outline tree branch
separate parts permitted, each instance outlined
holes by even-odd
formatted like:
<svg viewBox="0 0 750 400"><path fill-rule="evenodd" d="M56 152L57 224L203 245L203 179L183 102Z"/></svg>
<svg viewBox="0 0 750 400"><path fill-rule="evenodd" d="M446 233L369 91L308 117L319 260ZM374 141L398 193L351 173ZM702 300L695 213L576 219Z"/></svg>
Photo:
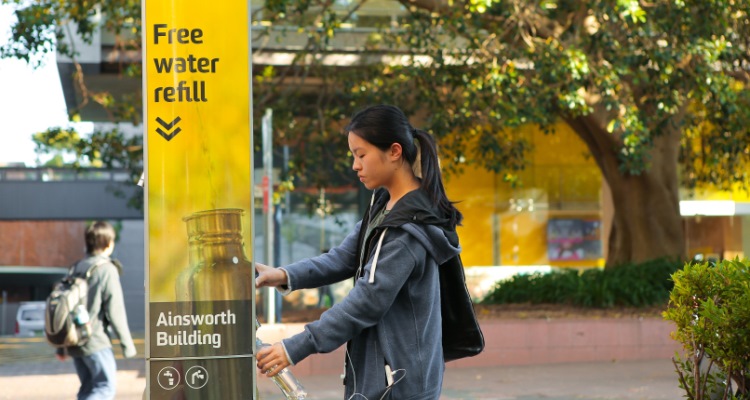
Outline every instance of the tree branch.
<svg viewBox="0 0 750 400"><path fill-rule="evenodd" d="M595 120L596 112L586 116L579 116L574 118L564 117L564 119L574 131L586 144L593 157L600 169L605 179L609 181L609 176L614 173L617 173L617 164L614 156L614 151L618 146L616 138L605 129L603 122Z"/></svg>
<svg viewBox="0 0 750 400"><path fill-rule="evenodd" d="M744 83L750 83L750 72L749 72L745 70L733 70L731 71L726 71L725 73L735 79Z"/></svg>
<svg viewBox="0 0 750 400"><path fill-rule="evenodd" d="M449 11L453 10L457 6L453 5L453 7L448 0L398 0L401 4L408 8L414 7L425 10L431 12L435 12L440 13L445 11Z"/></svg>
<svg viewBox="0 0 750 400"><path fill-rule="evenodd" d="M690 392L682 370L679 367L674 357L671 358L673 365L674 365L680 381L682 385L686 390L686 397L691 400L695 399L694 398Z"/></svg>

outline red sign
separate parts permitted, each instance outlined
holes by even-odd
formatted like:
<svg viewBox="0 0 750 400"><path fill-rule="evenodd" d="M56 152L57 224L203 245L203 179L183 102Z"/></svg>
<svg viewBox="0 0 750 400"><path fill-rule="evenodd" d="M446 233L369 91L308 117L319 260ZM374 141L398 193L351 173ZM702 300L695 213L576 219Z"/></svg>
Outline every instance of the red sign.
<svg viewBox="0 0 750 400"><path fill-rule="evenodd" d="M262 183L261 183L263 194L263 213L267 213L269 209L269 180L268 176L263 176L262 179Z"/></svg>

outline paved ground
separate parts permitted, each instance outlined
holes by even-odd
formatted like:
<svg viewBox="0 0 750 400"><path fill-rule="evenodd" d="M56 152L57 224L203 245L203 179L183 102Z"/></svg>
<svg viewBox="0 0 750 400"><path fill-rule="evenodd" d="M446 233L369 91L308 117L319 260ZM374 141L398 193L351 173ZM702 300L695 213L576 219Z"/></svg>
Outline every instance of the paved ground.
<svg viewBox="0 0 750 400"><path fill-rule="evenodd" d="M504 399L527 400L571 400L575 399L620 400L630 399L651 400L673 400L682 398L683 394L678 387L676 375L669 359L631 362L586 363L507 367L446 369L442 400ZM52 355L52 351L41 338L29 339L0 338L0 399L25 400L43 400L73 399L78 386L78 381L71 361L59 362ZM141 400L145 386L145 362L137 358L128 360L118 359L118 400ZM324 375L320 376L307 376L300 379L310 394L309 399L340 400L344 396L339 376ZM284 399L269 379L262 377L257 380L261 399ZM143 340L139 339L136 343L142 355Z"/></svg>

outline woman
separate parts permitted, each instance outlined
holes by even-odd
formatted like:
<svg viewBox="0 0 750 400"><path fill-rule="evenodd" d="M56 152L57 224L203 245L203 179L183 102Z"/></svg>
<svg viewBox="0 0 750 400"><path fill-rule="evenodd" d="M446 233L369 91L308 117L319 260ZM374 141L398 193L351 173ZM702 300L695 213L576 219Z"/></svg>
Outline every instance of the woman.
<svg viewBox="0 0 750 400"><path fill-rule="evenodd" d="M446 197L439 166L435 141L429 133L413 128L402 111L395 106L379 105L357 112L347 127L349 148L354 159L352 167L366 188L375 191L365 216L339 246L320 256L300 261L279 269L257 263L256 287L274 286L286 293L292 290L318 287L354 277L355 285L346 297L321 315L320 319L305 326L304 331L258 352L258 368L270 376L314 353L328 353L347 343L345 378L345 399L439 399L444 370L438 266L460 252L455 228L461 221L462 215Z"/></svg>

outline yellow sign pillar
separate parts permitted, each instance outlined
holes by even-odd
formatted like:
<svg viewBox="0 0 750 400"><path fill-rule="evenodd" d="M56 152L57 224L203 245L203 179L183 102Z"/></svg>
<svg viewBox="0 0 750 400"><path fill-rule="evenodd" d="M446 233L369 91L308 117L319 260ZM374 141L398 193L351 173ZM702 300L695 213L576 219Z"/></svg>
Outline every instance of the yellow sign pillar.
<svg viewBox="0 0 750 400"><path fill-rule="evenodd" d="M229 0L218 4L195 0L172 2L145 0L143 4L143 52L146 189L146 217L147 369L149 398L243 399L252 398L255 390L254 332L255 310L252 257L252 164L250 15L248 1Z"/></svg>

